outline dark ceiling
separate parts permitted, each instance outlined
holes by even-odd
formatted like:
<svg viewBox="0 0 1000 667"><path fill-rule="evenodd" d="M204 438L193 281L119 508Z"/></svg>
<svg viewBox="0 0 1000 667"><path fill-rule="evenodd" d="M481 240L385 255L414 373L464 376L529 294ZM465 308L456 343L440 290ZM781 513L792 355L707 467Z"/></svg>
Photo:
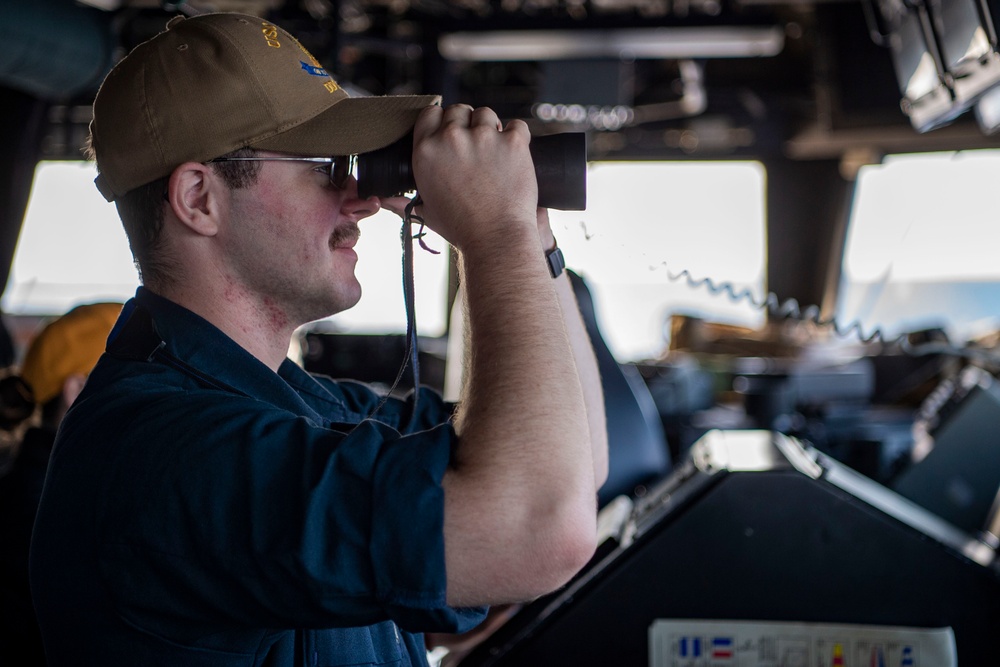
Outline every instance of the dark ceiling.
<svg viewBox="0 0 1000 667"><path fill-rule="evenodd" d="M227 0L162 3L151 0L87 0L103 10L68 0L15 0L15 17L29 43L1 75L23 85L25 79L51 101L51 130L43 146L47 158L77 158L89 118L89 102L97 83L113 61L137 43L160 31L171 15L231 9L266 17L292 32L343 83L372 94L433 92L448 101L491 106L503 117L528 119L536 133L586 129L591 159L703 158L748 157L835 158L854 152L873 153L994 145L965 116L948 128L921 135L913 131L899 106L900 94L889 51L872 40L862 4L856 0L811 1L725 0L364 0ZM569 39L570 58L545 56L545 43L515 60L467 61L440 46L457 34L475 44L500 31L537 31ZM721 28L729 38L764 33L778 40L774 55L717 57L698 52L699 30ZM619 47L596 51L594 47L632 30L679 29L661 40L676 45L673 53L659 57ZM44 82L62 69L73 85ZM681 45L684 34L695 35L690 56Z"/></svg>
<svg viewBox="0 0 1000 667"><path fill-rule="evenodd" d="M856 168L891 153L1000 147L1000 135L986 136L968 111L940 128L919 134L901 109L902 92L895 73L899 63L879 36L884 27L869 22L874 2L895 4L905 13L947 4L982 18L990 12L961 5L972 0L409 0L37 0L5 0L5 40L0 52L0 91L8 96L0 107L7 148L0 188L0 265L12 258L36 159L80 159L86 137L93 94L115 61L137 44L162 30L173 15L236 10L271 20L295 35L342 84L360 94L437 93L447 102L492 106L504 119L525 118L535 134L585 130L589 160L747 158L761 160L767 172L768 288L801 303L833 304ZM995 40L986 45L988 53L966 64L989 77L1000 78L1000 50ZM531 40L512 56L469 52L515 38ZM982 0L994 15L1000 16L1000 0Z"/></svg>

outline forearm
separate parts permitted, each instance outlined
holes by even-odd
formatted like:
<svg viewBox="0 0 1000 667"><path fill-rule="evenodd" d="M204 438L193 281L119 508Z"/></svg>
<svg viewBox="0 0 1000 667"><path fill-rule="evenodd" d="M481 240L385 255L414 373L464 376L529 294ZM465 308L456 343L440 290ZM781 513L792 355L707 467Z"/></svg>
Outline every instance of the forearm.
<svg viewBox="0 0 1000 667"><path fill-rule="evenodd" d="M454 421L458 437L450 466L444 476L444 542L449 604L460 605L521 601L546 593L565 583L592 555L596 541L596 498L588 419L579 373L556 288L546 266L536 217L537 187L532 171L528 127L521 121L512 121L504 128L493 111L458 105L424 109L414 128L413 170L422 199L421 216L458 250L468 311L470 350L461 408Z"/></svg>
<svg viewBox="0 0 1000 667"><path fill-rule="evenodd" d="M457 422L460 435L485 433L514 443L523 437L526 430L534 437L556 437L578 431L585 422L583 393L570 338L563 318L556 316L563 311L556 284L543 271L541 249L527 240L518 246L510 246L494 254L520 258L514 262L496 262L491 266L462 256L461 263L468 308L469 361L462 406ZM538 262L530 261L537 254ZM589 437L589 430L581 434Z"/></svg>
<svg viewBox="0 0 1000 667"><path fill-rule="evenodd" d="M565 272L555 280L558 299L565 322L582 388L587 415L591 446L591 453L595 482L595 493L604 484L608 475L608 442L603 387L593 347L582 318L572 285L568 276Z"/></svg>
<svg viewBox="0 0 1000 667"><path fill-rule="evenodd" d="M591 451L595 480L595 491L601 488L608 476L608 442L603 385L592 343L583 320L568 273L564 271L555 281L558 298L572 348L584 395L591 442ZM557 243L552 231L547 209L541 208L536 211L538 232L541 245L547 253L556 247Z"/></svg>
<svg viewBox="0 0 1000 667"><path fill-rule="evenodd" d="M464 253L461 260L467 301L470 348L462 407L455 424L460 437L452 473L446 477L446 535L458 530L474 531L479 539L466 540L449 553L449 600L464 603L525 599L560 585L570 571L580 566L581 540L592 540L595 521L594 474L584 394L570 337L565 324L556 283L548 274L538 237L521 234L507 237L501 247ZM467 566L475 586L451 586L451 582L468 582L461 569ZM476 597L489 590L490 600Z"/></svg>

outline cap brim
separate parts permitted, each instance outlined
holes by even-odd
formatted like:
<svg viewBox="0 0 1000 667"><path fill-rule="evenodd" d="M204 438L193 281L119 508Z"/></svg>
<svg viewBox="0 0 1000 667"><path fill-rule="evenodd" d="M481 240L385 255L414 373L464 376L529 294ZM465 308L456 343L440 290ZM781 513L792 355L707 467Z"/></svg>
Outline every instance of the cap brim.
<svg viewBox="0 0 1000 667"><path fill-rule="evenodd" d="M420 112L428 106L441 103L440 95L408 95L347 98L341 100L313 118L291 128L250 144L253 148L311 156L347 155L365 153L385 147L400 139L412 130Z"/></svg>

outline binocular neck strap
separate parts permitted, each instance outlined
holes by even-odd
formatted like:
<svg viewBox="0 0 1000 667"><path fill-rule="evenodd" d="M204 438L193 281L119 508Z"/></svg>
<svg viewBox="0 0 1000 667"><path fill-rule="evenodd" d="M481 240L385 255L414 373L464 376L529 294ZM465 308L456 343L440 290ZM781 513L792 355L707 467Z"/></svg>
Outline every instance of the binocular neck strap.
<svg viewBox="0 0 1000 667"><path fill-rule="evenodd" d="M426 234L424 230L425 224L422 218L414 213L415 207L422 203L418 193L405 208L400 234L402 249L402 265L403 291L407 322L405 353L402 363L393 384L376 407L369 415L369 420L376 414L400 383L408 366L412 369L413 391L410 409L410 422L405 430L408 431L416 416L419 397L420 380L419 367L419 354L415 312L414 261L413 241L415 238L423 249L434 254L441 253L427 246L423 239ZM419 230L414 235L412 227L416 223L420 224Z"/></svg>

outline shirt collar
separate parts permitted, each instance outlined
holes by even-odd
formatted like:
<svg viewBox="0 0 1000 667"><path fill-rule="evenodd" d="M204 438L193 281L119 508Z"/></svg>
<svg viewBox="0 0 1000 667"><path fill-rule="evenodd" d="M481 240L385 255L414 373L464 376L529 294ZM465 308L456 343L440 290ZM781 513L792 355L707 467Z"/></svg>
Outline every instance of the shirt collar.
<svg viewBox="0 0 1000 667"><path fill-rule="evenodd" d="M313 406L318 399L328 403L326 407L344 409L344 404L295 363L286 358L277 374L215 326L197 314L140 285L134 298L125 305L122 316L111 335L111 341L117 336L134 309L142 308L150 314L163 351L167 356L177 360L215 384L287 409L320 422L324 421ZM303 400L302 391L308 392L310 403Z"/></svg>

